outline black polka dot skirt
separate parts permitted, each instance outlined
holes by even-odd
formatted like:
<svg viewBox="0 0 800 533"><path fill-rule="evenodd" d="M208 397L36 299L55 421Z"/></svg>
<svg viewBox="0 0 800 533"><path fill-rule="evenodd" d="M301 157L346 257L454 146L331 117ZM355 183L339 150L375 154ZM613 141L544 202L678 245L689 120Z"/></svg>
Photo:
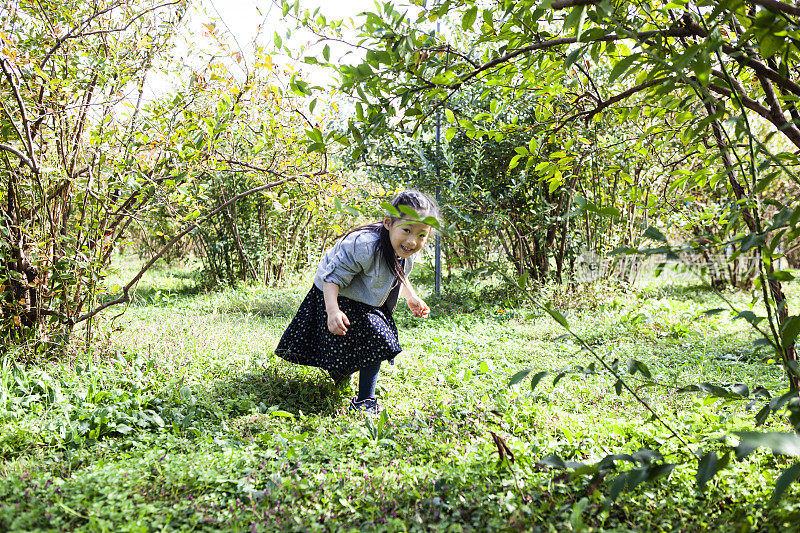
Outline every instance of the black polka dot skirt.
<svg viewBox="0 0 800 533"><path fill-rule="evenodd" d="M275 351L276 355L290 362L345 373L351 373L384 360L391 360L403 350L398 341L398 332L389 305L376 308L339 295L338 300L339 307L350 320L346 335L335 335L328 330L323 292L313 285L293 319L283 334ZM398 284L393 290L387 301L397 301Z"/></svg>

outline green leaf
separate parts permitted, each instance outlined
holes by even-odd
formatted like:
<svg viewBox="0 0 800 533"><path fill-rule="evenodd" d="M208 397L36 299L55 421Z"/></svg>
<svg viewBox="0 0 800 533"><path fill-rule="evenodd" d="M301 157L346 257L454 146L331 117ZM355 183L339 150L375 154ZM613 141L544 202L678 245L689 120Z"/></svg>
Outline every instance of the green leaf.
<svg viewBox="0 0 800 533"><path fill-rule="evenodd" d="M118 424L114 429L115 431L124 435L131 433L131 432L135 430L130 426L126 424Z"/></svg>
<svg viewBox="0 0 800 533"><path fill-rule="evenodd" d="M452 140L457 132L457 130L455 127L451 127L446 130L445 134L445 138L448 142Z"/></svg>
<svg viewBox="0 0 800 533"><path fill-rule="evenodd" d="M644 237L646 237L656 241L663 242L667 242L667 239L663 233L657 228L653 226L649 226L643 233Z"/></svg>
<svg viewBox="0 0 800 533"><path fill-rule="evenodd" d="M518 384L528 376L533 369L529 368L518 372L514 374L511 378L509 382L509 386L513 386Z"/></svg>
<svg viewBox="0 0 800 533"><path fill-rule="evenodd" d="M535 374L531 380L531 391L535 391L534 390L540 381L550 373L546 371L541 371L536 374Z"/></svg>
<svg viewBox="0 0 800 533"><path fill-rule="evenodd" d="M766 234L750 233L742 241L740 250L743 253L755 247L764 245L766 241Z"/></svg>
<svg viewBox="0 0 800 533"><path fill-rule="evenodd" d="M568 321L560 312L554 309L549 305L545 306L545 311L553 318L563 327L566 329L569 329Z"/></svg>
<svg viewBox="0 0 800 533"><path fill-rule="evenodd" d="M640 58L641 54L637 53L626 57L617 62L612 69L607 83L610 85L626 71L634 62Z"/></svg>
<svg viewBox="0 0 800 533"><path fill-rule="evenodd" d="M399 217L400 213L397 208L392 205L391 203L387 202L383 202L380 204L383 209L388 212L389 215L393 217Z"/></svg>
<svg viewBox="0 0 800 533"><path fill-rule="evenodd" d="M565 18L563 26L565 30L568 29L575 28L579 40L586 14L586 6L576 6L571 9L569 13Z"/></svg>
<svg viewBox="0 0 800 533"><path fill-rule="evenodd" d="M795 456L800 456L800 436L794 433L774 432L767 433L742 431L744 432L734 432L740 439L740 446L744 446L756 448L761 447L769 448L772 452L780 455Z"/></svg>
<svg viewBox="0 0 800 533"><path fill-rule="evenodd" d="M419 214L411 207L406 205L401 205L397 207L402 213L415 220L420 220Z"/></svg>
<svg viewBox="0 0 800 533"><path fill-rule="evenodd" d="M775 488L771 500L771 504L775 505L779 500L788 487L792 483L800 479L800 463L791 466L782 473L776 481Z"/></svg>
<svg viewBox="0 0 800 533"><path fill-rule="evenodd" d="M428 225L436 229L441 229L439 220L437 219L433 216L428 216L422 219L423 223Z"/></svg>
<svg viewBox="0 0 800 533"><path fill-rule="evenodd" d="M551 454L542 458L540 462L544 465L553 468L561 470L565 470L567 467L563 459L556 455Z"/></svg>
<svg viewBox="0 0 800 533"><path fill-rule="evenodd" d="M707 484L718 472L729 464L730 460L730 454L726 453L720 460L715 452L708 452L700 459L696 476L697 483L699 491L704 491Z"/></svg>
<svg viewBox="0 0 800 533"><path fill-rule="evenodd" d="M330 46L326 44L323 49L323 56L326 62L330 60Z"/></svg>
<svg viewBox="0 0 800 533"><path fill-rule="evenodd" d="M764 424L764 423L770 415L771 411L769 404L765 404L762 408L756 415L755 418L756 423L756 427L759 427Z"/></svg>
<svg viewBox="0 0 800 533"><path fill-rule="evenodd" d="M779 270L775 271L768 275L768 278L783 282L793 281L795 277L790 271L786 270Z"/></svg>
<svg viewBox="0 0 800 533"><path fill-rule="evenodd" d="M388 409L382 409L380 417L377 427L377 433L382 434L384 428L388 423L389 419L388 418Z"/></svg>
<svg viewBox="0 0 800 533"><path fill-rule="evenodd" d="M465 12L464 16L463 16L461 25L463 30L467 30L472 27L476 19L478 10L476 6L473 6Z"/></svg>
<svg viewBox="0 0 800 533"><path fill-rule="evenodd" d="M586 51L586 47L582 46L575 49L569 54L564 62L564 69L569 69L575 62L579 57L583 57Z"/></svg>
<svg viewBox="0 0 800 533"><path fill-rule="evenodd" d="M758 43L762 56L766 58L770 58L776 54L785 44L785 38L774 35L774 34L769 33L762 36Z"/></svg>
<svg viewBox="0 0 800 533"><path fill-rule="evenodd" d="M705 87L708 86L711 69L711 64L709 55L707 50L703 49L696 57L694 64L694 72L700 84Z"/></svg>
<svg viewBox="0 0 800 533"><path fill-rule="evenodd" d="M282 39L278 33L279 32L275 32L274 35L274 43L277 49L282 47Z"/></svg>
<svg viewBox="0 0 800 533"><path fill-rule="evenodd" d="M652 376L647 365L639 360L632 359L629 361L629 365L632 361L634 368L634 372L631 372L632 375L636 371L638 371L648 379L652 378Z"/></svg>
<svg viewBox="0 0 800 533"><path fill-rule="evenodd" d="M610 487L608 497L610 501L614 502L625 488L627 484L628 476L628 472L624 472L615 478Z"/></svg>
<svg viewBox="0 0 800 533"><path fill-rule="evenodd" d="M744 319L752 325L756 326L765 319L763 317L757 316L754 312L747 310L741 311L736 314L733 319Z"/></svg>
<svg viewBox="0 0 800 533"><path fill-rule="evenodd" d="M735 399L740 397L740 395L732 392L724 388L714 384L705 382L698 384L700 390L704 391L709 395L713 397L718 397L731 399Z"/></svg>
<svg viewBox="0 0 800 533"><path fill-rule="evenodd" d="M601 216L617 217L621 216L621 212L617 207L611 206L605 206L598 209L598 214L603 215Z"/></svg>
<svg viewBox="0 0 800 533"><path fill-rule="evenodd" d="M786 318L780 326L780 333L782 344L785 348L796 341L798 333L800 333L800 316L791 316Z"/></svg>

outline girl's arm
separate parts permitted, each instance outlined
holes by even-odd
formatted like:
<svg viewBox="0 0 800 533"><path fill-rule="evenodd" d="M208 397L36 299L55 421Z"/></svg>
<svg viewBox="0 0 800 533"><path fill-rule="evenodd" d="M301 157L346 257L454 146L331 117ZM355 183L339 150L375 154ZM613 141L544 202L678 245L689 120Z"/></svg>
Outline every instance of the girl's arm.
<svg viewBox="0 0 800 533"><path fill-rule="evenodd" d="M400 294L406 299L408 305L414 316L423 318L427 318L430 312L430 308L417 294L409 280L405 279L402 283Z"/></svg>
<svg viewBox="0 0 800 533"><path fill-rule="evenodd" d="M327 315L327 325L330 332L339 335L345 335L350 324L348 317L339 309L338 302L339 287L336 283L324 282L323 287L323 293Z"/></svg>

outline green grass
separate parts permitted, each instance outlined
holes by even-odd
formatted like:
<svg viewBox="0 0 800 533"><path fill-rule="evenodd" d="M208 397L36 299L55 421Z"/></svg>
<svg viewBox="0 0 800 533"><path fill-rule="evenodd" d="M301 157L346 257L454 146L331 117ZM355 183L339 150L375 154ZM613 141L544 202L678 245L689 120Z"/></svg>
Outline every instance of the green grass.
<svg viewBox="0 0 800 533"><path fill-rule="evenodd" d="M792 462L760 450L719 473L701 493L695 483L696 463L682 459L684 452L719 449L735 430L753 428L753 416L762 403L729 402L675 389L702 382L763 387L776 396L784 388L782 370L751 349L754 337L742 320L732 321L726 312L707 318L702 311L721 306L713 294L657 281L635 291L599 283L573 289L545 287L538 297L554 303L599 356L624 366L631 357L646 364L661 387L648 387L641 373L628 380L689 446L688 451L626 393L617 396L612 376L589 372L593 358L544 313L524 306L488 279L446 279L444 297L427 299L433 310L429 320L415 319L401 306L396 315L404 349L395 366L384 365L377 391L389 417L377 421L346 412L350 391L337 391L321 370L286 364L272 350L311 282L299 279L294 289L239 288L204 292L185 271L158 269L142 280L133 303L121 317L112 309L95 328L95 339L88 348L77 343L66 359L17 365L5 360L0 371L0 531L154 531L167 530L294 531L333 530L374 531L558 531L785 530L799 519L797 482L778 503L769 503L776 478ZM612 453L633 453L643 448L656 449L678 465L669 475L621 493L614 502L608 498L615 476L583 476L553 468L555 458L591 464ZM509 378L524 368L534 369L527 379L510 388ZM531 391L530 376L542 370L550 373ZM787 432L788 424L772 417L767 426ZM417 282L425 295L429 281L423 271ZM729 294L745 308L747 295Z"/></svg>

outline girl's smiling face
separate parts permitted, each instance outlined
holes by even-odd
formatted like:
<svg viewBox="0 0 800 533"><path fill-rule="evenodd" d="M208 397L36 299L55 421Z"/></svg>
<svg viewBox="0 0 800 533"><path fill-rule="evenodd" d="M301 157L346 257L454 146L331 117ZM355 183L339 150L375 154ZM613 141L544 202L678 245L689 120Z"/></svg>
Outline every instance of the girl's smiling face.
<svg viewBox="0 0 800 533"><path fill-rule="evenodd" d="M430 235L431 229L429 225L411 220L399 218L394 218L386 217L383 222L384 226L389 232L390 241L396 255L401 258L408 258L422 248Z"/></svg>

